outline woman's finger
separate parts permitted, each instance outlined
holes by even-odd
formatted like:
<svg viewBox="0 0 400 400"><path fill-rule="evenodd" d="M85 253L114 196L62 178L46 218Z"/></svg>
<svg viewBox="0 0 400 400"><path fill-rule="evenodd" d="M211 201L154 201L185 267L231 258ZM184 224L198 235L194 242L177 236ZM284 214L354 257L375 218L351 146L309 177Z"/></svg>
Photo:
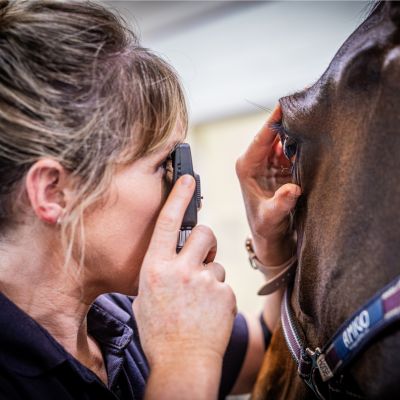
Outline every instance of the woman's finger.
<svg viewBox="0 0 400 400"><path fill-rule="evenodd" d="M197 225L192 231L189 237L184 246L180 252L179 256L188 260L188 265L193 265L193 263L200 264L204 262L207 263L213 261L216 255L217 249L217 241L215 236L213 232L209 227L201 225Z"/></svg>
<svg viewBox="0 0 400 400"><path fill-rule="evenodd" d="M268 158L271 154L275 144L276 136L276 132L272 129L271 125L281 119L281 110L279 105L277 105L262 128L254 138L252 142L243 155L239 159L237 165L237 171L238 175L246 172L251 171L255 168L259 168L260 164L267 162Z"/></svg>
<svg viewBox="0 0 400 400"><path fill-rule="evenodd" d="M292 163L285 155L283 151L282 144L280 137L276 137L276 142L277 142L274 146L272 154L268 159L269 165L269 167L273 167L277 168L290 170L292 165Z"/></svg>
<svg viewBox="0 0 400 400"><path fill-rule="evenodd" d="M195 184L193 177L189 175L183 175L176 183L172 189L161 211L157 220L147 254L149 256L156 253L158 257L163 256L169 258L175 255L177 242L178 234L183 218L184 214L193 195Z"/></svg>

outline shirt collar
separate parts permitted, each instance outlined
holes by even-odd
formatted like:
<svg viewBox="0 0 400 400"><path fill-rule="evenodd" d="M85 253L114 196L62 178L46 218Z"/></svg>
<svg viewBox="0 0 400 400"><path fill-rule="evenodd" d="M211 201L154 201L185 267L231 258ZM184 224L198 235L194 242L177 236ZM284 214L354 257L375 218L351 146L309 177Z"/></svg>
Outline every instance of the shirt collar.
<svg viewBox="0 0 400 400"><path fill-rule="evenodd" d="M21 375L28 376L36 376L54 368L66 360L74 360L72 356L38 323L0 292L0 365ZM121 353L126 347L132 338L132 329L125 323L123 314L115 316L111 314L110 309L101 302L96 301L89 310L88 317L88 332L99 342L103 352L111 351Z"/></svg>
<svg viewBox="0 0 400 400"><path fill-rule="evenodd" d="M121 353L128 345L132 341L133 331L127 324L132 323L132 316L114 303L108 295L103 295L96 300L90 309L87 317L88 331L99 343L109 348L114 352Z"/></svg>
<svg viewBox="0 0 400 400"><path fill-rule="evenodd" d="M8 299L4 294L0 293L0 330L2 351L0 353L0 364L2 364L7 368L21 374L30 376L39 374L42 370L46 370L54 367L65 360L67 354L59 344L51 337L49 333L17 306Z"/></svg>

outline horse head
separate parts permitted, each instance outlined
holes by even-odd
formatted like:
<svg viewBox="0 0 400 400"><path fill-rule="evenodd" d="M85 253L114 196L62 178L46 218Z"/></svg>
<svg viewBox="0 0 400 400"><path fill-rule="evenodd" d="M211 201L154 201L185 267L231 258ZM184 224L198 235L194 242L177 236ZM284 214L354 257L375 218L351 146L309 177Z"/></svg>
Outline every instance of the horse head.
<svg viewBox="0 0 400 400"><path fill-rule="evenodd" d="M296 318L311 348L322 347L349 316L400 272L400 157L397 153L400 148L400 3L381 2L376 4L368 17L346 41L334 57L326 71L314 85L302 91L280 99L282 119L278 126L285 151L292 162L294 181L302 187L303 194L295 210L295 224L298 235L298 265L291 298L291 304ZM399 386L400 372L398 365L400 350L400 331L398 325L383 332L347 369L343 381L349 395L383 399L392 398ZM295 363L287 360L288 354L280 330L273 340L253 397L295 399L315 397L298 378Z"/></svg>

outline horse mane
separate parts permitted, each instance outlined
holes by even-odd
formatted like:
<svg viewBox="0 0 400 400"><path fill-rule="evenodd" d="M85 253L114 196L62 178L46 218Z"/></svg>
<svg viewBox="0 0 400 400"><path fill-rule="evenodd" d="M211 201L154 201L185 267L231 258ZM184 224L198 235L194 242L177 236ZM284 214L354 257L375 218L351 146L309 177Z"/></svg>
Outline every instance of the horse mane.
<svg viewBox="0 0 400 400"><path fill-rule="evenodd" d="M364 11L365 15L365 19L366 19L372 15L385 1L386 0L372 0L372 1L368 3L365 7Z"/></svg>

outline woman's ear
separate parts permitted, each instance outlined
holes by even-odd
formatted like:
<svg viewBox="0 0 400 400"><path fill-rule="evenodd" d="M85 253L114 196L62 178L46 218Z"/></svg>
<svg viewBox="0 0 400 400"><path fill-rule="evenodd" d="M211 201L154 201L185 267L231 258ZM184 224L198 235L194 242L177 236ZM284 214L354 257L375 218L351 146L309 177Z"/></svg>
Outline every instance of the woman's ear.
<svg viewBox="0 0 400 400"><path fill-rule="evenodd" d="M38 218L42 221L51 224L56 224L63 215L67 204L67 186L68 177L66 171L59 162L51 159L41 159L33 164L28 171L26 178L26 188L29 200L33 210Z"/></svg>

